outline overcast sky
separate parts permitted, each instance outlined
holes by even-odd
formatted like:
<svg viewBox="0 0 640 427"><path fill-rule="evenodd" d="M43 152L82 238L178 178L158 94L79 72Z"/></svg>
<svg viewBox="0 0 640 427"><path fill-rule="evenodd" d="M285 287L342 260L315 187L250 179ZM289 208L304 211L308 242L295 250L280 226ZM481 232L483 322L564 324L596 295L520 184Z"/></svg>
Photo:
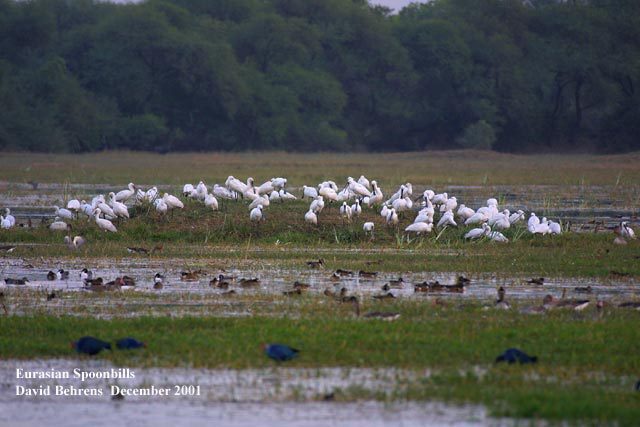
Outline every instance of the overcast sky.
<svg viewBox="0 0 640 427"><path fill-rule="evenodd" d="M370 0L370 4L378 4L386 6L391 8L398 12L405 6L413 2L422 3L426 2L428 0Z"/></svg>

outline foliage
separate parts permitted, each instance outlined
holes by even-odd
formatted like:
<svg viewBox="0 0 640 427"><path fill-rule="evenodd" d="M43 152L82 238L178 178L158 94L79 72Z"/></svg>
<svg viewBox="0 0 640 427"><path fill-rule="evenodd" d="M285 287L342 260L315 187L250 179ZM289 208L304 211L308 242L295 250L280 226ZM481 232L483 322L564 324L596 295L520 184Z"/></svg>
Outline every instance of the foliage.
<svg viewBox="0 0 640 427"><path fill-rule="evenodd" d="M461 137L457 139L457 143L466 148L490 150L491 149L496 139L494 131L490 124L483 120L481 120L468 126Z"/></svg>
<svg viewBox="0 0 640 427"><path fill-rule="evenodd" d="M461 133L491 128L495 135L493 149L518 153L541 149L617 152L639 149L640 102L638 95L640 72L640 12L637 4L623 0L556 1L552 0L437 0L408 6L397 14L361 0L157 0L117 4L92 0L0 0L0 150L83 152L119 147L150 151L275 149L293 151L412 150L465 147L471 141ZM481 145L487 149L490 134Z"/></svg>

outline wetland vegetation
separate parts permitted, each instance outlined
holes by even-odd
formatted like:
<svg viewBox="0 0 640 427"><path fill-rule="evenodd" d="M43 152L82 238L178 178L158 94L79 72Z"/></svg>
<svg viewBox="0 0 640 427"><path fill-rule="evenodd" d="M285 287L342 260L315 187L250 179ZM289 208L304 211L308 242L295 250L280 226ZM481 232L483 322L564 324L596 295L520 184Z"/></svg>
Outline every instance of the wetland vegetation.
<svg viewBox="0 0 640 427"><path fill-rule="evenodd" d="M253 175L257 181L280 175L287 176L294 195L302 184L314 185L323 178L339 181L362 172L376 178L388 195L401 183L412 180L419 187L446 188L482 203L488 196L559 219L574 231L556 236L530 235L522 225L503 231L511 241L506 245L487 241L467 242L461 237L469 227L449 228L422 237L406 236L401 230L412 221L413 211L401 217L398 227L387 227L376 210L364 209L362 216L348 223L340 219L337 205L324 208L316 228L303 222L308 202L272 203L266 211L266 220L258 225L250 223L246 202L224 201L215 213L198 202L185 199L185 209L160 217L147 204L131 208L131 219L117 223L119 233L105 234L85 219L72 220L73 234L84 234L88 244L77 250L69 250L62 240L65 234L40 227L0 230L1 243L18 245L14 251L2 255L3 278L8 270L29 273L30 262L38 272L50 264L75 267L115 264L126 273L126 266L151 264L160 270L203 269L212 274L240 269L247 274L267 265L327 278L336 268L379 271L390 277L404 274L457 272L468 275L499 276L521 287L523 277L584 278L608 284L612 278L623 280L632 294L624 297L636 301L634 286L640 273L640 246L636 239L623 246L613 244L613 231L607 228L619 219L602 222L601 208L627 215L635 228L640 190L638 156L518 156L464 151L460 152L377 155L216 154L176 154L104 153L75 156L10 154L0 157L4 180L1 184L3 200L29 200L31 204L21 212L48 216L53 199L64 203L70 198L123 186L130 181L146 185L157 184L177 195L185 182L223 183L227 175ZM342 304L321 294L322 288L296 297L258 291L235 295L182 291L162 293L149 288L111 293L97 293L56 288L55 282L3 288L8 315L0 315L0 357L6 360L78 358L67 343L87 334L111 341L123 336L135 336L149 345L139 353L103 352L97 357L118 366L225 369L271 369L274 365L260 350L260 342L283 342L302 350L299 357L287 365L293 368L398 369L412 373L384 391L367 388L356 383L335 390L335 400L435 400L486 405L491 415L563 422L634 424L640 415L639 395L634 389L638 373L638 310L617 308L618 300L606 300L603 308L596 308L597 293L585 297L593 303L583 311L553 309L534 316L519 310L540 303L539 298L518 298L509 310L495 310L493 295L478 298L407 295L382 302L360 293L363 312L386 311L402 313L394 323L355 317L352 304ZM540 358L534 366L495 365L495 357L508 347L518 347ZM129 254L127 246L152 248L162 244L162 250L146 255ZM376 222L373 240L361 230L364 221ZM565 218L567 203L581 220L572 224ZM324 268L311 270L305 262L323 258ZM59 294L52 302L46 299L52 288Z"/></svg>

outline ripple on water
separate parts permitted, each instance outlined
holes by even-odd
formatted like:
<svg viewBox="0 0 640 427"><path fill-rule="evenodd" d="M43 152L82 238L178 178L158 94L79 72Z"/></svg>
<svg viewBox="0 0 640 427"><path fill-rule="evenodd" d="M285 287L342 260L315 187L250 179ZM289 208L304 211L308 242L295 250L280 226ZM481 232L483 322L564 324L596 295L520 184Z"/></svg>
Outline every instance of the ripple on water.
<svg viewBox="0 0 640 427"><path fill-rule="evenodd" d="M319 397L338 389L345 389L354 386L380 392L389 392L402 383L430 373L391 369L339 368L305 369L276 368L256 370L211 370L176 368L166 369L135 369L135 380L88 380L84 386L104 389L104 397L43 397L31 398L15 397L15 383L33 387L40 384L78 385L79 380L15 380L15 369L36 370L55 368L61 371L70 371L74 368L97 371L113 368L107 361L51 359L31 361L8 360L0 362L0 400L5 408L0 413L0 425L31 426L51 425L80 426L90 421L92 426L121 425L124 419L128 425L195 425L204 421L217 425L232 426L324 426L332 424L351 426L370 426L401 425L405 426L511 424L506 420L490 419L483 407L475 405L450 405L439 402L405 402L385 403L370 401L352 403L316 401ZM128 387L150 386L169 387L175 384L201 385L201 397L128 397L121 401L112 401L108 393L108 386L115 383Z"/></svg>

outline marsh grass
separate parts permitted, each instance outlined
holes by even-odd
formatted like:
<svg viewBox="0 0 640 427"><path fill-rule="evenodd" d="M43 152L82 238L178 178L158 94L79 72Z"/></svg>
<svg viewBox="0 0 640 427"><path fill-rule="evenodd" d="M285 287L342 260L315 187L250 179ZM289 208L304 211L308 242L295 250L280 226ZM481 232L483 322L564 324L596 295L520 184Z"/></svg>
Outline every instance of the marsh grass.
<svg viewBox="0 0 640 427"><path fill-rule="evenodd" d="M337 398L344 400L368 398L421 400L440 399L457 402L473 402L486 404L494 415L559 420L596 420L632 424L640 414L637 393L632 390L640 365L640 359L634 357L640 332L629 324L638 322L640 313L634 311L610 310L600 317L591 309L581 313L556 311L540 317L523 316L514 311L485 310L481 302L435 307L423 300L372 304L366 309L399 310L403 315L398 321L390 323L355 318L350 307L339 304L319 304L315 298L302 302L283 302L291 311L281 317L257 316L246 318L190 317L178 318L154 317L101 319L61 316L12 316L0 318L0 358L82 357L70 351L67 343L84 335L92 335L111 341L123 336L133 336L148 342L148 348L140 352L106 352L98 356L123 366L137 366L229 368L263 368L275 365L261 353L260 342L283 342L301 349L301 356L286 366L296 367L389 367L416 370L416 379L386 395L357 388L342 390ZM508 347L518 347L540 358L536 366L493 365L496 355ZM425 368L432 373L423 377Z"/></svg>
<svg viewBox="0 0 640 427"><path fill-rule="evenodd" d="M328 179L343 179L350 175L356 178L361 174L374 178L378 177L393 185L408 181L432 186L457 184L470 185L558 184L563 185L607 185L616 186L640 183L640 153L606 156L578 155L515 155L481 151L451 151L371 154L363 153L343 154L297 154L277 152L261 153L185 153L161 155L148 153L115 151L79 155L16 153L1 153L0 164L4 180L14 182L48 182L125 183L132 181L137 183L182 185L187 182L197 182L203 178L208 184L224 182L228 175L255 177L257 181L275 176L286 176L293 185L316 183Z"/></svg>
<svg viewBox="0 0 640 427"><path fill-rule="evenodd" d="M65 232L53 232L45 228L0 230L0 241L22 244L8 257L36 258L57 256L76 258L128 257L126 246L153 248L157 244L163 244L163 251L150 255L155 259L190 258L194 261L220 259L231 265L236 260L249 259L276 262L285 267L305 266L304 261L321 257L327 261L327 269L344 268L366 269L366 262L379 262L376 268L383 271L453 271L509 273L607 277L612 270L640 276L640 243L634 240L624 247L613 245L613 233L568 233L557 236L530 235L522 223L503 232L512 241L506 245L484 240L465 242L462 235L472 227L446 228L424 236L408 235L402 231L412 221L414 213L406 212L401 215L401 224L390 228L374 210L366 210L349 224L341 221L337 206L329 206L321 213L318 227L307 225L303 219L308 203L300 201L285 204L273 203L266 210L267 219L259 224L251 224L245 204L238 202L225 204L220 211L214 212L190 200L184 210L161 217L144 205L133 209L131 220L117 223L118 234L99 231L93 222L82 218L72 222L73 234L84 235L89 243L79 251L70 251L62 242ZM373 241L362 229L362 223L372 220L376 225Z"/></svg>

